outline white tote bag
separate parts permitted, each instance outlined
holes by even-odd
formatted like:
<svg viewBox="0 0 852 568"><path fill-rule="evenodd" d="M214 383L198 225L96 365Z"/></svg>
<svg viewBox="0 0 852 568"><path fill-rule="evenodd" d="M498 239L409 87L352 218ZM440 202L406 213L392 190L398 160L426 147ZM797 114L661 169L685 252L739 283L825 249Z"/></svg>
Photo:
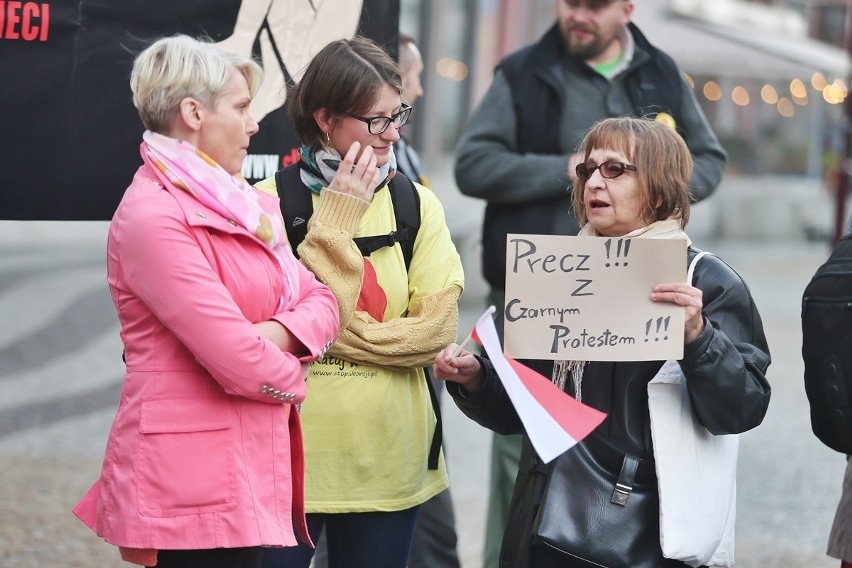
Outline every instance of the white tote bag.
<svg viewBox="0 0 852 568"><path fill-rule="evenodd" d="M734 563L736 496L736 475L739 435L713 436L694 416L684 376L677 361L669 360L648 385L651 429L659 488L661 548L665 557L682 561L694 567L703 565L729 567ZM694 268L701 256L708 253L701 253L690 264L687 281L691 282Z"/></svg>

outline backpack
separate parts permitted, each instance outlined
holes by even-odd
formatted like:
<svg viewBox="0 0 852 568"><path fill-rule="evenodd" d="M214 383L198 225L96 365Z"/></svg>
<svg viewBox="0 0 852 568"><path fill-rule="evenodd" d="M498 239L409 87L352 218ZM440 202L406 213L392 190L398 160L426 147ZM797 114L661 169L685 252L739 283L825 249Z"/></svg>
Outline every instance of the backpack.
<svg viewBox="0 0 852 568"><path fill-rule="evenodd" d="M391 247L399 241L401 247L406 269L410 267L415 239L420 226L420 202L417 190L411 180L398 170L387 186L390 193L397 228L386 235L353 238L363 256L367 257L373 252L384 247ZM297 252L298 245L303 241L307 233L308 222L313 212L313 203L311 191L302 181L300 175L300 166L298 162L276 172L275 180L280 200L280 206L288 239L294 254L298 257ZM436 423L428 460L428 469L438 470L439 456L442 439L442 421L438 396L431 379L431 368L424 368L429 393L436 419Z"/></svg>
<svg viewBox="0 0 852 568"><path fill-rule="evenodd" d="M801 313L803 338L802 349L805 388L809 403L812 429L815 435L827 446L839 452L852 454L852 236L846 236L837 243L825 263L819 267L804 290Z"/></svg>
<svg viewBox="0 0 852 568"><path fill-rule="evenodd" d="M396 224L396 230L386 235L353 238L363 256L369 256L373 252L384 247L392 247L396 242L400 243L407 271L411 262L415 240L420 224L420 211L419 194L411 181L398 170L388 185L391 196ZM303 183L300 176L300 165L296 163L280 170L274 175L280 199L280 205L288 238L294 254L298 257L296 250L307 234L307 225L313 211L312 193Z"/></svg>

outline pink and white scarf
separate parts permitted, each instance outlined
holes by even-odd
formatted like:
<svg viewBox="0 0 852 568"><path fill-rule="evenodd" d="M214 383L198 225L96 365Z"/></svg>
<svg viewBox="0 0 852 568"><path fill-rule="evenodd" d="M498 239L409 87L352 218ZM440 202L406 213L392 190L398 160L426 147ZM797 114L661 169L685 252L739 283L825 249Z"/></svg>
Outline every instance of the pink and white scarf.
<svg viewBox="0 0 852 568"><path fill-rule="evenodd" d="M298 262L293 255L286 237L282 217L268 213L260 205L259 195L241 175L230 175L215 161L190 143L149 131L143 134L143 150L152 161L175 186L188 192L204 205L228 219L232 219L269 247L279 262L284 276L284 290L279 307L289 307L299 295Z"/></svg>

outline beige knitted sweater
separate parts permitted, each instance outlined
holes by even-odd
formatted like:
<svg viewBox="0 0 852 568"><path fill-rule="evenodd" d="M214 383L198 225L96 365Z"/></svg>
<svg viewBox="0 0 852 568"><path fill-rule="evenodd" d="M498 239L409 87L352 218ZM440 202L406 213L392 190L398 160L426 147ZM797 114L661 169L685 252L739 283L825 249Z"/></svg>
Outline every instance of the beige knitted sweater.
<svg viewBox="0 0 852 568"><path fill-rule="evenodd" d="M401 370L431 365L438 352L456 339L456 330L458 323L458 303L463 287L454 284L410 303L407 316L383 322L378 321L365 312L356 310L364 274L364 260L353 239L362 217L371 205L367 201L325 188L310 220L307 236L298 249L301 262L332 290L339 303L341 331L329 353L350 361Z"/></svg>

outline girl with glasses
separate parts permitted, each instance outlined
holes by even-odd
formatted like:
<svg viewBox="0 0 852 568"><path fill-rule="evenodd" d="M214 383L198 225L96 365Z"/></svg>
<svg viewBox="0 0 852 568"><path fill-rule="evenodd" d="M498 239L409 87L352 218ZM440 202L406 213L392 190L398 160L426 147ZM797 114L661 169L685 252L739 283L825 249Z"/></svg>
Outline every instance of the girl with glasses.
<svg viewBox="0 0 852 568"><path fill-rule="evenodd" d="M402 82L398 66L378 45L362 37L331 42L313 58L290 100L290 116L302 142L297 188L277 187L286 210L289 191L311 191L314 206L305 240L297 248L301 261L332 289L340 304L341 332L327 355L311 367L301 416L305 434L306 473L305 498L309 531L314 542L324 533L331 568L406 568L419 505L448 487L448 477L435 430L437 419L424 369L456 334L459 299L463 284L462 262L453 244L439 199L428 189L407 181L397 169L394 145L412 109L401 101ZM400 243L393 239L364 257L352 239L389 234L397 229L390 185L395 193L415 190L419 203L419 226L408 267ZM305 543L294 549L266 549L264 563L265 568L309 567L314 549ZM258 187L275 189L272 177Z"/></svg>

